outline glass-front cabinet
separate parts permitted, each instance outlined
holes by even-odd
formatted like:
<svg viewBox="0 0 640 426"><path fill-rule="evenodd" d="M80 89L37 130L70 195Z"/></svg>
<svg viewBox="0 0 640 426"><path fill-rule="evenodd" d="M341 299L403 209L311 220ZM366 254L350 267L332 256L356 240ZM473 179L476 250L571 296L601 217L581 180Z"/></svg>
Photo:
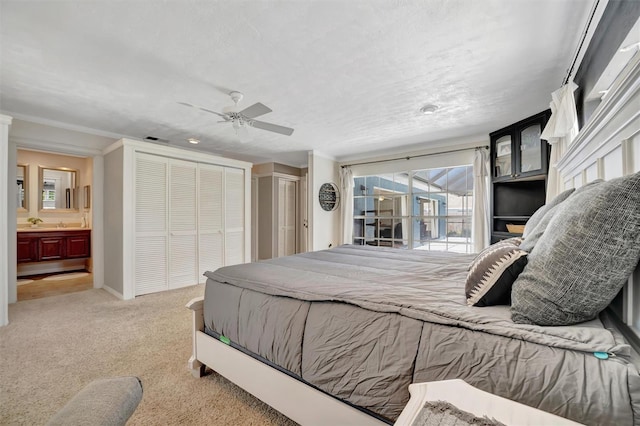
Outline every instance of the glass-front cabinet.
<svg viewBox="0 0 640 426"><path fill-rule="evenodd" d="M541 139L541 134L550 116L550 110L541 113L520 121L490 134L491 144L491 157L493 174L491 195L492 199L492 220L491 239L492 243L503 239L522 235L524 226L533 213L545 203L546 191L546 183L550 150L547 142Z"/></svg>
<svg viewBox="0 0 640 426"><path fill-rule="evenodd" d="M550 116L550 111L548 110L490 134L492 151L493 181L518 179L546 174L548 170L548 158L549 153L548 144L541 138L541 134Z"/></svg>

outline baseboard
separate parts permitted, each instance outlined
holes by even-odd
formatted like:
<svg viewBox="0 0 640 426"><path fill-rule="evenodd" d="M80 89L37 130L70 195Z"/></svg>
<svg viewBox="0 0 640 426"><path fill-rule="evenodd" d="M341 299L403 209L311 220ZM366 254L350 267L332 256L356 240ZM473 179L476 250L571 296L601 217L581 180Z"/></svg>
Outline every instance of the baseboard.
<svg viewBox="0 0 640 426"><path fill-rule="evenodd" d="M101 288L109 293L114 296L121 300L124 300L124 296L120 293L113 289L105 285L104 284Z"/></svg>

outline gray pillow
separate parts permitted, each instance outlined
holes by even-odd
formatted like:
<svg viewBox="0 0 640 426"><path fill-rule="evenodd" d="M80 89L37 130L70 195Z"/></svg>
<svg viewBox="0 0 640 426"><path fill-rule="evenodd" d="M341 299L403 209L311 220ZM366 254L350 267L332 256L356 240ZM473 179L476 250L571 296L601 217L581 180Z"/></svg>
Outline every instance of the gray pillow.
<svg viewBox="0 0 640 426"><path fill-rule="evenodd" d="M527 238L531 231L535 228L551 209L565 200L575 191L571 188L562 192L555 197L549 202L538 209L529 219L526 224L522 237Z"/></svg>
<svg viewBox="0 0 640 426"><path fill-rule="evenodd" d="M549 223L558 209L558 206L572 195L579 194L594 185L604 182L602 179L598 179L584 185L576 190L570 189L563 192L556 197L549 203L542 207L550 206L544 213L544 215L538 223L534 223L533 227L530 228L531 219L533 219L536 214L531 217L527 223L523 237L525 240L522 244L522 249L530 253L534 248L536 244L545 231ZM555 201L559 199L561 201Z"/></svg>
<svg viewBox="0 0 640 426"><path fill-rule="evenodd" d="M532 251L542 235L543 235L549 223L554 216L560 205L555 205L550 210L549 208L541 219L536 225L531 232L528 233L526 237L520 245L522 249L528 252Z"/></svg>
<svg viewBox="0 0 640 426"><path fill-rule="evenodd" d="M640 171L638 173L599 184L584 187L560 204L534 249L529 253L527 266L515 281L512 291L512 318L514 322L543 325L568 325L592 319L612 301L634 269L640 257Z"/></svg>

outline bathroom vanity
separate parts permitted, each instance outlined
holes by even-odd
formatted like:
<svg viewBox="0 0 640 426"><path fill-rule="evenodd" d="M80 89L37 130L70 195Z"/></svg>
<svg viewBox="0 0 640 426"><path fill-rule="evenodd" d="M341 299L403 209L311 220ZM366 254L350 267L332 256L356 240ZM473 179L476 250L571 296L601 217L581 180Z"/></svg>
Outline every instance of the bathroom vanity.
<svg viewBox="0 0 640 426"><path fill-rule="evenodd" d="M91 236L91 230L84 228L38 228L34 229L19 229L17 233L17 263L36 262L54 260L90 258Z"/></svg>

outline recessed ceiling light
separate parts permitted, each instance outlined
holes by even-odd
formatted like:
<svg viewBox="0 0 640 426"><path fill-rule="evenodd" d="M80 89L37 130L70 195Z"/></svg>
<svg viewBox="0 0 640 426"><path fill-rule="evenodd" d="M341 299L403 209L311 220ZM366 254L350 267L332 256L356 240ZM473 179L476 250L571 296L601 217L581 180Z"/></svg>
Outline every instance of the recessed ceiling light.
<svg viewBox="0 0 640 426"><path fill-rule="evenodd" d="M187 139L189 143L193 144L197 144L201 141L199 139L193 138L189 138Z"/></svg>
<svg viewBox="0 0 640 426"><path fill-rule="evenodd" d="M437 105L429 104L425 105L420 109L420 111L421 113L426 115L435 113L437 111L438 107Z"/></svg>

